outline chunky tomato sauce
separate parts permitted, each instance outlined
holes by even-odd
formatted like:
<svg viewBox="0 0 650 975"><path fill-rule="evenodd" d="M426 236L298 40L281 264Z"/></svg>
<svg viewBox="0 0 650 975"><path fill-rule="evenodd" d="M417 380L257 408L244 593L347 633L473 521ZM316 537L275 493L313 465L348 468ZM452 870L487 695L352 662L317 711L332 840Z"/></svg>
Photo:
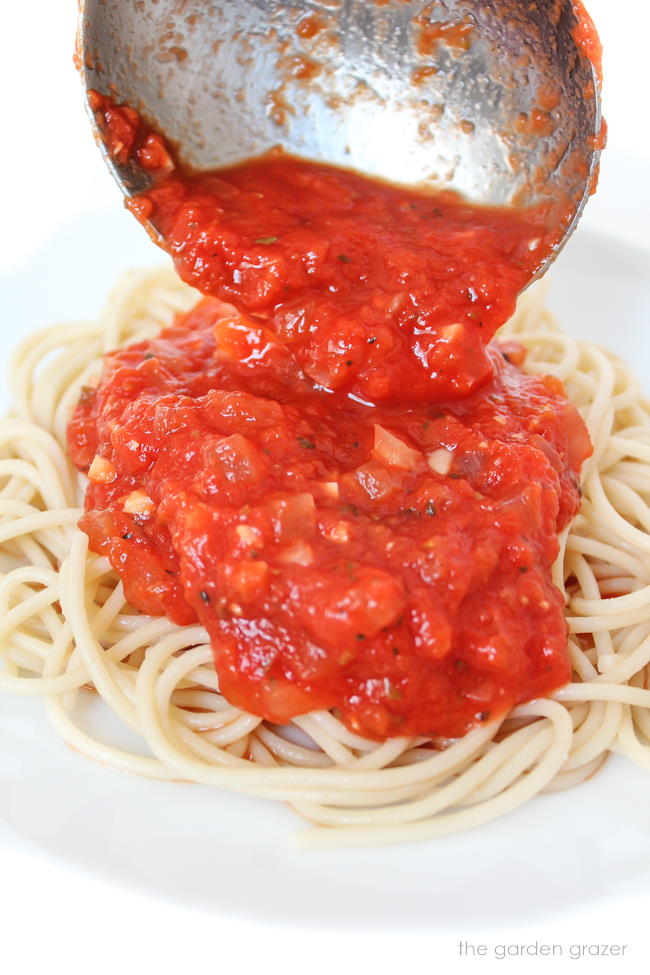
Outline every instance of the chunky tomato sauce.
<svg viewBox="0 0 650 975"><path fill-rule="evenodd" d="M371 180L355 173L280 155L270 155L219 173L190 177L176 170L169 153L132 110L116 107L96 95L95 107L108 122L109 145L121 162L134 155L142 166L159 175L154 189L128 203L141 220L150 219L163 238L182 278L206 295L229 299L275 334L288 347L310 380L329 389L356 394L373 402L438 401L466 396L489 378L491 369L485 346L514 309L515 299L551 248L552 240L539 214L470 206L451 193L433 195Z"/></svg>
<svg viewBox="0 0 650 975"><path fill-rule="evenodd" d="M130 205L160 231L182 277L209 295L158 338L109 354L98 387L86 389L69 426L70 455L90 477L82 526L94 550L109 555L133 604L146 613L167 615L180 624L200 620L211 635L221 691L233 703L276 723L317 708L335 708L350 729L378 739L405 734L451 738L521 702L550 692L570 679L562 596L551 582L550 569L558 551L557 533L579 508L579 466L592 450L585 427L557 380L522 373L523 349L490 341L551 240L536 220L512 212L480 209L446 196L417 193L341 170L275 155L215 174L190 176L177 169L165 146L133 113L97 98L113 151L146 163L156 176L154 187Z"/></svg>
<svg viewBox="0 0 650 975"><path fill-rule="evenodd" d="M572 33L574 41L584 56L591 61L599 81L602 82L602 45L593 21L591 17L580 0L573 0L573 8L577 21Z"/></svg>
<svg viewBox="0 0 650 975"><path fill-rule="evenodd" d="M417 193L366 179L356 173L273 155L216 175L186 179L173 176L131 205L160 230L183 278L204 293L228 299L261 322L289 347L307 376L315 383L377 402L402 402L407 387L409 400L436 401L466 396L489 378L491 368L485 347L499 325L513 312L515 298L545 254L546 237L542 224L524 220L507 211L475 208L448 196Z"/></svg>

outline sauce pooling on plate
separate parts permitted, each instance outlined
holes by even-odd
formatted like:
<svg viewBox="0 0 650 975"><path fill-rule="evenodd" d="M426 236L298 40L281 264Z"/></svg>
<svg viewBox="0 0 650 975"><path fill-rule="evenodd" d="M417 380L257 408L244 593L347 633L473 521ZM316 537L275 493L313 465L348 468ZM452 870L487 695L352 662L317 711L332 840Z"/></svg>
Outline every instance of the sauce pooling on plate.
<svg viewBox="0 0 650 975"><path fill-rule="evenodd" d="M354 173L275 154L215 174L191 175L176 167L164 144L132 111L96 97L111 152L135 159L155 174L153 189L129 202L132 209L159 230L181 276L208 296L156 339L109 354L98 387L85 390L68 430L71 456L90 476L82 525L94 550L108 555L136 608L184 623L200 620L210 633L221 690L230 702L275 723L318 708L335 708L348 728L377 740L401 734L453 738L523 701L550 693L570 678L562 597L551 582L550 569L558 551L557 535L579 508L578 470L591 449L585 427L557 380L522 373L523 349L490 341L553 242L538 216L471 206L447 194L434 196L367 179Z"/></svg>

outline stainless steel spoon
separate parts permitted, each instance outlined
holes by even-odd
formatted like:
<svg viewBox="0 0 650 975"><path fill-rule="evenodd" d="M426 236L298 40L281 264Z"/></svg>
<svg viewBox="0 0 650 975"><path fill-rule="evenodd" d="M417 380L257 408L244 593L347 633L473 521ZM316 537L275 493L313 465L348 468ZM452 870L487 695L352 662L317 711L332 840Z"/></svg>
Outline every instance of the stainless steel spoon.
<svg viewBox="0 0 650 975"><path fill-rule="evenodd" d="M176 144L182 162L197 170L216 169L281 145L289 152L407 184L425 184L457 190L476 203L533 204L550 200L569 202L563 214L564 233L555 254L573 230L588 197L598 165L601 120L597 70L574 38L577 18L572 0L289 0L81 0L79 52L85 90L94 89L130 104ZM107 162L126 195L145 188L149 177L131 165L120 166L105 150Z"/></svg>

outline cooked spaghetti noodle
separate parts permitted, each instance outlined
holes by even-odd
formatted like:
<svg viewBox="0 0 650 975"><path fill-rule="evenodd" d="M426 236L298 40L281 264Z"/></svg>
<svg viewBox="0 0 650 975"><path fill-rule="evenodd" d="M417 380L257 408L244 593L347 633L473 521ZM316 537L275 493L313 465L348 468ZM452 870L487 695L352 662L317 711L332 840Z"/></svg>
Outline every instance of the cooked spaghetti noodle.
<svg viewBox="0 0 650 975"><path fill-rule="evenodd" d="M130 273L116 288L99 323L62 324L33 334L18 349L10 372L14 403L11 415L0 422L0 689L42 696L55 731L78 752L114 768L166 780L184 780L286 802L317 828L296 834L299 844L312 847L357 846L421 840L472 827L508 813L538 793L572 787L597 771L612 751L650 770L650 406L642 399L634 373L609 353L563 334L542 305L540 288L527 291L514 318L501 330L527 347L526 371L557 375L588 425L595 452L583 471L582 510L562 536L553 582L564 592L574 681L547 699L530 702L454 741L430 742L424 738L393 738L379 744L351 733L330 711L306 714L282 729L235 708L220 695L207 633L197 624L184 627L136 612L125 600L122 585L107 559L88 552L87 537L76 526L82 512L84 484L66 456L66 425L82 388L98 378L103 352L156 334L196 300L196 294L169 270ZM128 752L88 734L78 716L79 701L92 690L144 742L141 752Z"/></svg>

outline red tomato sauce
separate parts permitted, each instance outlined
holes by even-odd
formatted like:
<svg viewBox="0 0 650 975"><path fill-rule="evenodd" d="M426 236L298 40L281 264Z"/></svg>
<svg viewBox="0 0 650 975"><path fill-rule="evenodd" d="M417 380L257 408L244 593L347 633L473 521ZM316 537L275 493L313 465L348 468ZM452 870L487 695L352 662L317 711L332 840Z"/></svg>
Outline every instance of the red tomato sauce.
<svg viewBox="0 0 650 975"><path fill-rule="evenodd" d="M222 692L231 702L279 723L315 708L337 708L348 727L378 739L397 734L456 735L521 701L549 692L569 679L562 597L550 582L549 569L558 551L557 532L578 509L577 470L590 449L584 426L554 379L526 376L493 345L488 352L493 376L480 392L454 403L366 406L344 395L315 389L289 351L250 319L215 299L206 299L158 338L108 355L98 388L86 390L69 427L70 452L79 469L91 471L82 526L94 550L107 555L122 577L128 598L145 613L166 614L180 624L200 619L211 635Z"/></svg>
<svg viewBox="0 0 650 975"><path fill-rule="evenodd" d="M415 192L368 179L351 172L280 155L259 159L215 175L186 178L173 174L131 205L141 218L150 218L163 236L181 277L204 294L225 298L263 323L289 347L312 382L333 390L351 392L373 402L401 402L408 387L408 400L436 401L466 396L490 377L486 343L513 311L515 299L548 250L544 225L505 210L472 207L450 195Z"/></svg>
<svg viewBox="0 0 650 975"><path fill-rule="evenodd" d="M573 8L577 21L572 33L574 41L584 56L592 62L598 81L602 83L602 45L595 26L591 17L580 0L573 0Z"/></svg>
<svg viewBox="0 0 650 975"><path fill-rule="evenodd" d="M405 734L452 738L524 701L549 693L570 679L562 595L551 583L550 568L559 550L557 535L579 508L579 469L592 449L585 426L557 380L522 373L523 348L488 341L508 315L548 239L542 227L511 211L493 211L376 182L346 171L274 155L215 175L189 176L176 169L163 141L149 133L131 110L111 108L103 113L117 152L153 161L156 185L130 206L160 230L182 276L209 295L159 337L107 355L98 387L85 389L67 433L72 460L90 475L82 526L94 551L106 554L122 578L128 598L144 613L165 614L180 624L199 620L210 633L221 690L230 702L276 723L318 708L334 708L349 729L376 739Z"/></svg>
<svg viewBox="0 0 650 975"><path fill-rule="evenodd" d="M540 213L472 206L450 192L434 194L383 183L346 170L274 154L216 173L191 176L176 168L161 139L129 108L115 106L102 96L96 96L94 105L106 133L110 152L122 163L131 156L158 177L152 190L129 201L130 208L141 220L150 220L161 234L182 278L204 294L230 300L278 336L314 383L376 402L402 402L408 388L408 400L439 401L466 396L489 379L491 369L486 347L498 327L513 313L516 298L550 250L553 240Z"/></svg>

